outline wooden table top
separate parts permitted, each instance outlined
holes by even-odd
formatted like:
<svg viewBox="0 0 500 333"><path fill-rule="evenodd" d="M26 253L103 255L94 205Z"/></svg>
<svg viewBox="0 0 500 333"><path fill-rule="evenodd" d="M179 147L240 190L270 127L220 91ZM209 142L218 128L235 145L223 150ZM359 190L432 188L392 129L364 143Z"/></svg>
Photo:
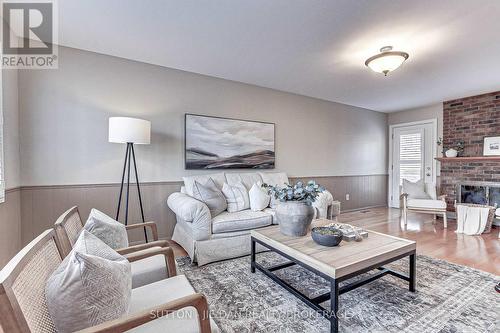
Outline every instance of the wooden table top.
<svg viewBox="0 0 500 333"><path fill-rule="evenodd" d="M313 240L309 232L306 236L300 237L292 237L281 234L279 230L279 226L269 226L271 227L262 228L251 231L251 236L292 257L328 276L335 278L339 278L357 271L377 264L406 253L416 250L416 242L409 240L367 230L369 235L360 242L353 241L349 242L343 241L337 247L327 247L316 244ZM313 220L312 227L325 225L333 222L332 220Z"/></svg>

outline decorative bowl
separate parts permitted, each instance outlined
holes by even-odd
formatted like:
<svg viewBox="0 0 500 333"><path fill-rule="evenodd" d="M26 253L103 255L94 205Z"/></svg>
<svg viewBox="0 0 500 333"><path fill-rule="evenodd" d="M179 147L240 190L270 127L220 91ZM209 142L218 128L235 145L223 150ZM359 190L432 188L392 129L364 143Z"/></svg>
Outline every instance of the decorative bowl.
<svg viewBox="0 0 500 333"><path fill-rule="evenodd" d="M324 246L331 247L339 245L343 238L343 234L339 229L328 227L314 227L311 231L311 235L314 241L318 244Z"/></svg>

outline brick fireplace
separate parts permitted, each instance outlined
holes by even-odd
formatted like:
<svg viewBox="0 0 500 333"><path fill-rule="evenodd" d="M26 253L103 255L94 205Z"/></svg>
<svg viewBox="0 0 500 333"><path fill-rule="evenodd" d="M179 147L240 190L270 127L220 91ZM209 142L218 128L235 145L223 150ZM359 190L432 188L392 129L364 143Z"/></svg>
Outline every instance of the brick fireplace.
<svg viewBox="0 0 500 333"><path fill-rule="evenodd" d="M465 141L464 153L460 156L471 157L483 157L483 137L488 136L500 136L500 91L496 92L449 101L443 102L443 147L448 147L460 140ZM447 195L446 199L449 211L454 211L454 200L460 201L460 185L493 186L500 183L500 159L486 159L469 160L463 159L443 159L441 163L441 175L440 180L442 193Z"/></svg>

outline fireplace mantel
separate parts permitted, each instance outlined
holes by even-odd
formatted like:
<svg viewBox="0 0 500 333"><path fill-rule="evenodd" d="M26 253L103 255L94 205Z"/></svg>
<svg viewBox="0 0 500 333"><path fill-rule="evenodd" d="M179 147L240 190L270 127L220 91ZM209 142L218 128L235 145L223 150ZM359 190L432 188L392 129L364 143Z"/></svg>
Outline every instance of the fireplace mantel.
<svg viewBox="0 0 500 333"><path fill-rule="evenodd" d="M481 161L486 162L491 161L496 162L500 162L500 156L475 156L471 157L438 157L435 159L441 162L470 162Z"/></svg>

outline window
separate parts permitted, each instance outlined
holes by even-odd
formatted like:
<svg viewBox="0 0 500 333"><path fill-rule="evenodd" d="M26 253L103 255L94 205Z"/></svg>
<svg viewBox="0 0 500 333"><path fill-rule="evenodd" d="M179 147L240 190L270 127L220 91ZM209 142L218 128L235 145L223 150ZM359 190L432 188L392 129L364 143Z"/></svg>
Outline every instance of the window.
<svg viewBox="0 0 500 333"><path fill-rule="evenodd" d="M421 179L422 173L422 137L421 133L412 133L410 134L402 134L400 137L400 183L401 185L404 178L410 181L415 182Z"/></svg>

